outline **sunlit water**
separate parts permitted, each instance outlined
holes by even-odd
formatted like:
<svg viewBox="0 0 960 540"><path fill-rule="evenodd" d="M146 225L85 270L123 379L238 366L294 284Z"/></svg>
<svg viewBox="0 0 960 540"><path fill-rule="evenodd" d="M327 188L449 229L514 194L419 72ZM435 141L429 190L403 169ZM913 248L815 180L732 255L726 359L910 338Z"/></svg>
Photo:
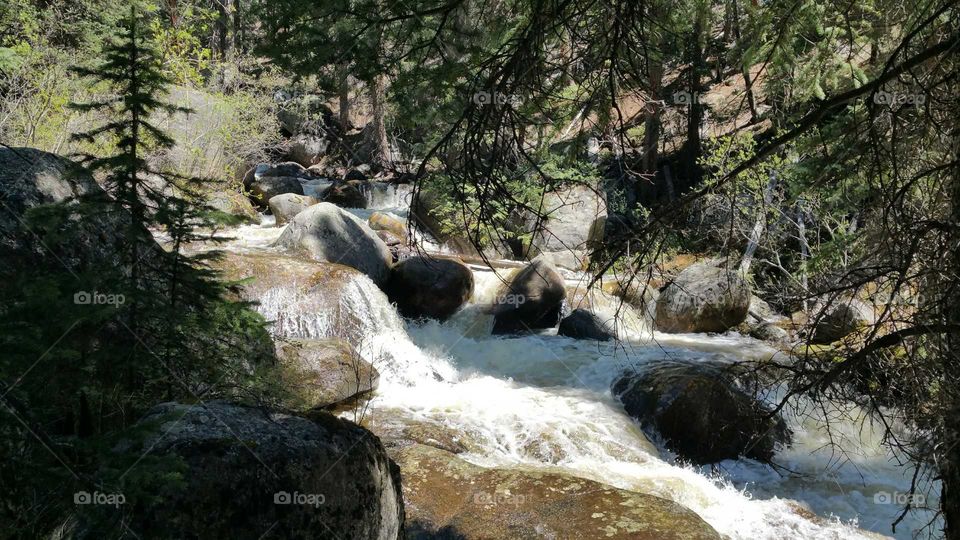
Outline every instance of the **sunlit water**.
<svg viewBox="0 0 960 540"><path fill-rule="evenodd" d="M678 465L671 454L648 439L611 395L610 384L624 369L667 358L695 361L728 361L768 359L775 352L761 342L738 336L675 335L652 333L641 314L600 297L594 308L603 316L619 315L624 341L616 344L581 341L557 336L555 330L524 337L491 336L492 318L485 309L508 274L478 270L473 301L446 323L403 321L381 291L367 278L359 275L347 288L340 303L361 321L361 353L381 371L381 382L368 414L402 411L406 417L433 422L462 435L470 451L460 456L480 466L522 466L554 470L673 500L695 511L722 534L739 539L846 538L870 537L874 531L890 535L890 524L899 514L899 505L876 503L877 494L907 491L912 470L899 465L879 442L880 431L866 422L845 421L833 424L834 438L843 439L843 455L831 449L823 421L786 410L785 418L794 432L793 446L780 450L773 461L795 474L777 472L773 467L750 460L730 461L702 468ZM275 332L306 337L335 335L337 322L304 306L311 305L293 298L298 293L280 288L261 297L259 310L269 319L286 321ZM234 230L226 249L240 251L268 251L281 230L268 221ZM928 511L910 514L897 528L896 538L909 538L932 518ZM798 507L815 512L821 518L809 520ZM388 197L381 206L397 203ZM363 217L369 210L351 212Z"/></svg>

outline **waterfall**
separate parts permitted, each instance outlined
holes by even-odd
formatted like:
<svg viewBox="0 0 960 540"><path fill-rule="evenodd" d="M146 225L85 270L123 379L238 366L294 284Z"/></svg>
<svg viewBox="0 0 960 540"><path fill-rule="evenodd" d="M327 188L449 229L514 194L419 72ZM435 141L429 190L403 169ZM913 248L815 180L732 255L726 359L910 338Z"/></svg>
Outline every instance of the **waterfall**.
<svg viewBox="0 0 960 540"><path fill-rule="evenodd" d="M475 270L475 290L469 304L448 321L405 321L369 278L358 274L335 286L323 283L307 288L283 284L263 292L258 309L272 322L276 335L311 337L345 336L381 373L381 382L367 413L415 419L455 432L467 451L459 456L483 467L515 467L560 472L671 499L693 510L723 535L735 539L869 538L860 528L887 533L900 507L894 504L878 504L877 494L905 492L910 484L910 469L896 463L879 441L883 431L851 420L831 427L832 435L840 437L851 454L839 457L825 446L829 436L822 417L785 412L785 418L794 433L793 446L779 451L773 460L802 477L751 460L725 461L712 468L678 464L667 450L646 435L609 393L610 382L624 369L667 358L697 361L766 360L776 353L762 342L734 334L718 335L652 333L642 313L597 290L587 295L592 307L602 318L619 314L625 320L624 341L599 343L559 337L554 329L526 336L491 336L492 318L488 309L501 285L516 270ZM237 229L238 239L226 249L269 251L263 247L264 226ZM901 523L896 536L907 539L933 515L918 511ZM584 286L582 277L568 280L568 287ZM810 520L810 511L821 517Z"/></svg>

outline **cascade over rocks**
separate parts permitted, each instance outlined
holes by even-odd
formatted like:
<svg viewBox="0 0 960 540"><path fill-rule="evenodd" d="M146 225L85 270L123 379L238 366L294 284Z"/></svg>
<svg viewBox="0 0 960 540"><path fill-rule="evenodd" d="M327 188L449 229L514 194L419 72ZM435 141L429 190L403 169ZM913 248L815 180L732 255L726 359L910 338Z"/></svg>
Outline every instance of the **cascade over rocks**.
<svg viewBox="0 0 960 540"><path fill-rule="evenodd" d="M518 333L536 329L553 328L559 321L566 293L564 281L556 269L542 261L534 261L512 276L509 281L499 292L493 308L494 318L493 334Z"/></svg>
<svg viewBox="0 0 960 540"><path fill-rule="evenodd" d="M417 256L403 260L393 268L386 290L389 300L397 304L398 309L403 316L412 318L427 317L445 321L472 297L474 282L472 271L461 263L453 260Z"/></svg>
<svg viewBox="0 0 960 540"><path fill-rule="evenodd" d="M272 197L268 202L270 212L276 217L276 226L282 226L294 218L294 217L307 208L320 202L313 197L291 193L287 193Z"/></svg>
<svg viewBox="0 0 960 540"><path fill-rule="evenodd" d="M750 287L743 275L736 271L704 263L696 263L686 268L668 285L663 289L657 299L655 323L658 330L674 333L703 332L723 332L743 322L747 314L751 298Z"/></svg>
<svg viewBox="0 0 960 540"><path fill-rule="evenodd" d="M266 208L269 200L275 196L287 193L303 195L303 188L298 176L304 174L304 168L297 163L284 163L273 166L266 164L261 164L250 170L245 175L243 181L244 188L250 195L251 200L260 208Z"/></svg>
<svg viewBox="0 0 960 540"><path fill-rule="evenodd" d="M575 309L571 314L561 320L558 329L558 335L579 339L606 341L617 339L616 329L608 322L602 320L594 313L585 309Z"/></svg>
<svg viewBox="0 0 960 540"><path fill-rule="evenodd" d="M738 387L733 377L721 366L700 363L662 362L642 371L624 373L612 384L612 392L623 404L628 414L640 422L644 428L658 432L664 440L668 448L682 458L699 464L712 463L743 456L763 461L771 459L777 445L790 442L790 433L782 419L769 417L770 410L755 398Z"/></svg>
<svg viewBox="0 0 960 540"><path fill-rule="evenodd" d="M148 433L122 442L116 450L134 455L175 456L187 467L182 476L186 484L181 490L149 485L154 481L148 476L141 487L163 497L158 502L138 498L130 512L130 529L149 538L256 538L269 533L280 538L325 538L333 531L344 538L380 540L402 539L405 516L399 471L376 436L353 423L323 413L312 419L223 402L194 405L167 403L157 405L136 425Z"/></svg>
<svg viewBox="0 0 960 540"><path fill-rule="evenodd" d="M379 287L385 285L389 275L392 262L392 256L388 248L380 238L360 219L330 203L323 202L309 207L294 217L276 242L276 246L303 252L312 259L343 264L357 269L369 276Z"/></svg>
<svg viewBox="0 0 960 540"><path fill-rule="evenodd" d="M347 341L337 338L317 339L281 338L276 340L276 355L283 374L284 387L294 396L296 410L307 410L329 407L376 389L379 383L379 371L359 355Z"/></svg>
<svg viewBox="0 0 960 540"><path fill-rule="evenodd" d="M663 498L622 490L593 481L558 473L547 473L518 469L483 468L472 464L447 451L417 443L394 448L390 451L402 470L407 537L415 539L455 538L468 540L514 538L620 538L638 540L719 540L719 534L691 510Z"/></svg>

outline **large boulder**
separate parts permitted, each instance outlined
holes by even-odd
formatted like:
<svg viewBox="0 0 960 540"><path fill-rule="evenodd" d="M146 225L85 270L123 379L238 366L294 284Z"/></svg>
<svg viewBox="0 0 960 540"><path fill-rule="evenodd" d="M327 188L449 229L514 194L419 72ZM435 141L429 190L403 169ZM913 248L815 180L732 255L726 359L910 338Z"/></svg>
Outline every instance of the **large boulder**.
<svg viewBox="0 0 960 540"><path fill-rule="evenodd" d="M816 310L810 321L813 326L811 342L817 344L827 344L841 339L875 322L875 316L873 308L864 302L853 298L837 298L830 301L823 302Z"/></svg>
<svg viewBox="0 0 960 540"><path fill-rule="evenodd" d="M280 226L284 225L305 209L320 202L313 197L291 193L287 193L272 197L268 202L270 213L276 217L276 226Z"/></svg>
<svg viewBox="0 0 960 540"><path fill-rule="evenodd" d="M392 454L401 468L406 515L407 538L424 539L443 538L470 540L512 538L620 538L638 540L719 540L719 534L692 511L674 502L659 497L622 490L596 482L559 473L514 469L483 468L472 464L449 452L429 446L414 444L395 449Z"/></svg>
<svg viewBox="0 0 960 540"><path fill-rule="evenodd" d="M509 220L494 225L501 238L491 238L478 250L473 240L477 235L477 225L462 215L456 202L445 200L443 196L426 186L414 192L410 206L410 219L424 231L453 253L475 257L484 256L490 258L513 258L516 250L510 245L509 238L518 237L523 227ZM457 224L454 229L450 224Z"/></svg>
<svg viewBox="0 0 960 540"><path fill-rule="evenodd" d="M284 177L264 176L258 178L250 185L248 189L251 199L255 205L261 208L267 208L269 200L278 195L289 193L303 195L303 190L299 179L292 177Z"/></svg>
<svg viewBox="0 0 960 540"><path fill-rule="evenodd" d="M559 321L566 293L563 279L555 268L541 261L534 261L515 274L497 295L493 309L494 319L493 334L515 333L555 327Z"/></svg>
<svg viewBox="0 0 960 540"><path fill-rule="evenodd" d="M599 316L588 310L584 309L576 309L569 315L561 320L558 329L558 335L579 339L603 341L613 340L617 339L617 335L615 327L607 321L602 320Z"/></svg>
<svg viewBox="0 0 960 540"><path fill-rule="evenodd" d="M318 339L278 338L276 342L276 354L283 376L284 388L289 391L295 401L293 405L296 410L307 410L327 407L341 403L376 389L379 382L379 372L359 355L348 342L338 338Z"/></svg>
<svg viewBox="0 0 960 540"><path fill-rule="evenodd" d="M74 209L80 200L109 205L109 197L88 172L70 160L54 154L34 149L0 147L0 273L36 269L35 265L49 265L61 270L64 266L76 276L87 269L105 264L121 264L123 260L116 246L137 241L141 252L140 258L152 265L160 266L163 251L146 229L139 230L136 238L132 238L129 218L121 212L86 211L80 219L72 217L61 224L59 230L42 240L27 224L27 212L42 206L61 204Z"/></svg>
<svg viewBox="0 0 960 540"><path fill-rule="evenodd" d="M287 151L287 155L290 160L306 167L310 167L318 163L326 153L329 145L329 140L315 136L302 134L294 137L290 142Z"/></svg>
<svg viewBox="0 0 960 540"><path fill-rule="evenodd" d="M656 313L656 306L660 293L644 276L636 275L636 276L615 280L606 281L601 286L604 291L621 299L642 313L651 321L655 319Z"/></svg>
<svg viewBox="0 0 960 540"><path fill-rule="evenodd" d="M275 253L227 253L214 264L227 280L240 283L237 288L242 299L256 303L255 307L271 324L271 332L278 337L301 338L344 338L354 346L362 342L365 322L349 300L361 290L361 281L367 278L358 270L338 264L312 261Z"/></svg>
<svg viewBox="0 0 960 540"><path fill-rule="evenodd" d="M585 259L590 242L602 239L603 225L607 212L605 197L602 192L585 185L572 185L544 195L541 211L545 218L536 232L532 241L534 253L574 253L578 261ZM582 262L574 265L573 270L579 270Z"/></svg>
<svg viewBox="0 0 960 540"><path fill-rule="evenodd" d="M686 268L668 285L661 292L657 300L655 322L658 330L674 333L701 332L723 332L743 322L748 312L751 296L750 286L743 275L737 271L705 263L697 263Z"/></svg>
<svg viewBox="0 0 960 540"><path fill-rule="evenodd" d="M308 208L296 216L288 225L276 242L276 246L303 252L313 259L346 265L359 270L367 275L379 286L383 286L389 278L392 256L388 248L380 238L360 219L330 203L319 203Z"/></svg>
<svg viewBox="0 0 960 540"><path fill-rule="evenodd" d="M769 462L778 444L789 442L790 434L781 418L774 418L766 406L738 386L737 381L728 370L716 365L675 362L660 362L641 372L628 372L619 377L612 385L612 392L623 404L628 414L639 421L644 428L659 433L667 447L683 459L702 464L737 458L742 456Z"/></svg>
<svg viewBox="0 0 960 540"><path fill-rule="evenodd" d="M134 456L150 454L152 458L173 458L181 462L180 486L171 486L166 475L141 475L139 488L152 496L135 499L129 509L129 529L146 538L257 538L263 536L306 539L335 537L378 540L403 538L404 511L399 472L377 437L354 423L321 413L312 419L223 402L194 405L165 403L152 408L136 426L136 434L119 444L116 450Z"/></svg>
<svg viewBox="0 0 960 540"><path fill-rule="evenodd" d="M393 268L386 291L391 301L396 303L401 314L406 317L416 318L423 317L445 320L452 315L469 300L473 292L474 280L471 270L461 263L453 260L432 258L418 256L403 260Z"/></svg>

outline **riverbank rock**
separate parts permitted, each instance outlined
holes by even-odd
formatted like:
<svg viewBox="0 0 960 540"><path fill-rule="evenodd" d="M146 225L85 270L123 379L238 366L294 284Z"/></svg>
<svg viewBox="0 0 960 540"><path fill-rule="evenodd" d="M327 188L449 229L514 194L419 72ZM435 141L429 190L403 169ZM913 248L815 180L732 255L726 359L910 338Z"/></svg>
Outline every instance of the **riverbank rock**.
<svg viewBox="0 0 960 540"><path fill-rule="evenodd" d="M305 167L310 167L320 162L320 161L326 153L330 143L327 139L316 136L303 134L293 137L290 141L287 150L287 155L291 162L295 162Z"/></svg>
<svg viewBox="0 0 960 540"><path fill-rule="evenodd" d="M397 449L392 454L401 468L406 515L407 539L451 538L464 540L514 538L626 538L638 540L680 540L719 539L720 535L692 511L669 500L618 489L595 482L563 474L514 469L487 469L469 463L448 452L428 446L414 444Z"/></svg>
<svg viewBox="0 0 960 540"><path fill-rule="evenodd" d="M287 193L272 197L268 202L270 213L276 217L276 226L283 226L305 209L318 203L319 201L313 197L291 193Z"/></svg>
<svg viewBox="0 0 960 540"><path fill-rule="evenodd" d="M150 453L151 457L177 457L184 466L182 486L150 486L163 481L147 475L139 487L157 498L138 498L130 512L129 528L146 538L255 538L268 535L283 538L332 538L332 531L343 538L381 540L402 538L405 518L399 472L378 439L368 431L348 421L322 413L312 419L223 402L194 405L167 403L152 408L137 426L148 433L121 443L116 450L135 455Z"/></svg>
<svg viewBox="0 0 960 540"><path fill-rule="evenodd" d="M389 276L393 257L386 245L363 221L332 204L324 202L311 206L294 217L275 244L279 247L300 251L316 260L337 263L355 268L366 274L379 286L384 286Z"/></svg>
<svg viewBox="0 0 960 540"><path fill-rule="evenodd" d="M558 335L579 339L606 341L617 339L616 330L611 324L600 319L596 314L584 309L577 309L559 322Z"/></svg>
<svg viewBox="0 0 960 540"><path fill-rule="evenodd" d="M849 298L839 298L824 303L818 307L810 318L810 323L814 325L810 342L817 344L827 344L841 339L873 323L875 319L873 308L860 300Z"/></svg>
<svg viewBox="0 0 960 540"><path fill-rule="evenodd" d="M363 209L367 207L367 200L366 196L358 186L351 183L337 183L324 192L322 201L334 204L337 206L345 208L356 208Z"/></svg>
<svg viewBox="0 0 960 540"><path fill-rule="evenodd" d="M674 333L701 332L723 332L743 322L747 314L751 299L750 287L743 275L735 271L705 263L697 263L686 268L668 285L662 290L657 300L655 322L658 330Z"/></svg>
<svg viewBox="0 0 960 540"><path fill-rule="evenodd" d="M417 256L403 260L393 268L386 290L389 300L397 304L398 309L403 316L413 318L423 317L446 320L464 305L472 296L474 284L472 271L461 263L453 260Z"/></svg>
<svg viewBox="0 0 960 540"><path fill-rule="evenodd" d="M249 185L245 186L250 195L251 200L258 208L267 208L269 200L278 195L289 193L299 195L303 195L303 188L298 178L286 176L257 176Z"/></svg>
<svg viewBox="0 0 960 540"><path fill-rule="evenodd" d="M260 223L260 216L248 198L244 197L241 193L231 190L224 190L222 191L216 191L206 196L206 203L214 209L249 223Z"/></svg>
<svg viewBox="0 0 960 540"><path fill-rule="evenodd" d="M545 217L532 241L533 252L537 254L553 255L551 262L572 270L581 270L586 262L590 242L602 240L604 224L607 213L605 198L601 192L584 185L573 185L545 194L541 210ZM530 224L531 231L534 224Z"/></svg>
<svg viewBox="0 0 960 540"><path fill-rule="evenodd" d="M376 368L359 356L349 343L341 339L311 339L281 338L276 341L276 353L283 377L284 386L294 397L296 410L307 410L329 407L374 390L378 387L380 375Z"/></svg>
<svg viewBox="0 0 960 540"><path fill-rule="evenodd" d="M769 418L770 410L751 395L738 388L732 376L720 366L675 362L661 362L641 372L626 372L613 383L612 392L623 404L628 414L639 421L644 428L658 432L668 447L681 458L700 464L713 463L743 456L763 461L771 459L778 444L788 443L790 434L781 418Z"/></svg>
<svg viewBox="0 0 960 540"><path fill-rule="evenodd" d="M553 267L541 261L531 263L515 274L507 285L499 291L493 310L495 317L493 334L517 333L537 329L552 328L559 322L566 291L563 278Z"/></svg>

